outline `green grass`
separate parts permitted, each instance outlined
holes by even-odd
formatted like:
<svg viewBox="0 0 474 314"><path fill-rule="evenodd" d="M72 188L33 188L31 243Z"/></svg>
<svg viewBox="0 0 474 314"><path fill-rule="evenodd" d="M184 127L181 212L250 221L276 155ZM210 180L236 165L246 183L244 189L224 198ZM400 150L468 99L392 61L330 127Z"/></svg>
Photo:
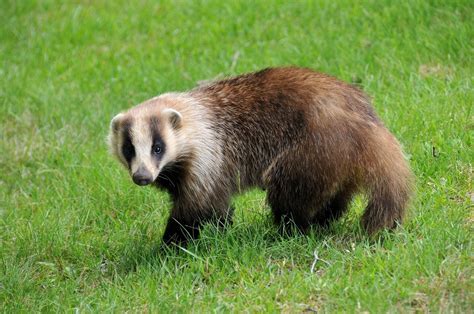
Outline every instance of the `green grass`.
<svg viewBox="0 0 474 314"><path fill-rule="evenodd" d="M355 312L396 312L400 311L473 312L473 204L474 62L474 3L470 1L365 1L356 5L353 1L121 1L25 1L3 0L0 6L0 311L120 311L205 312L209 311L262 312L344 311ZM291 64L310 67L360 84L372 97L379 114L403 145L417 178L417 192L404 227L370 240L357 225L365 202L357 198L348 215L327 230L317 230L306 236L280 237L272 224L262 191L252 191L235 198L236 224L223 234L211 226L204 229L202 238L180 252L161 250L159 246L170 203L167 196L150 188L137 188L119 164L108 155L105 143L109 120L115 113L165 91L190 89L199 80L251 71L265 67ZM314 250L320 258L311 274Z"/></svg>

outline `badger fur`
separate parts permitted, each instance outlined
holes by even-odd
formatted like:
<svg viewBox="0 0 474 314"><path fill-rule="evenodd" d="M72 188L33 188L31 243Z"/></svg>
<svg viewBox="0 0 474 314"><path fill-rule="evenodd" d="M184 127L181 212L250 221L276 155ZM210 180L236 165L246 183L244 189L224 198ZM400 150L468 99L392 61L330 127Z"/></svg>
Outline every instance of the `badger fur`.
<svg viewBox="0 0 474 314"><path fill-rule="evenodd" d="M325 225L338 218L346 211L355 193L362 192L368 194L368 203L362 218L362 224L370 235L383 228L394 228L402 219L410 196L411 174L398 142L376 115L366 95L355 87L324 74L301 68L289 67L268 69L202 85L188 92L163 94L117 115L112 119L109 140L110 150L129 171L135 183L139 185L151 184L166 189L171 195L173 205L163 239L167 243L183 243L198 236L200 226L208 221L222 222L231 219L230 197L235 193L249 187L259 187L267 190L267 200L272 210L275 222L281 226L291 221L303 231L313 224Z"/></svg>

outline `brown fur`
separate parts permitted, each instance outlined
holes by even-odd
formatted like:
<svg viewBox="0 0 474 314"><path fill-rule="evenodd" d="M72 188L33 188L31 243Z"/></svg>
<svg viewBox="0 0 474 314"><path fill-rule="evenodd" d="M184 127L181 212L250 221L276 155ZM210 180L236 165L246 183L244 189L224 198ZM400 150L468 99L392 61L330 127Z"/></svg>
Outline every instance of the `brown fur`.
<svg viewBox="0 0 474 314"><path fill-rule="evenodd" d="M172 108L182 113L184 119L197 108L208 115L202 118L215 137L208 145L214 148L220 161L214 174L201 174L202 178L193 178L191 169L195 166L197 151L192 147L164 167L156 184L167 189L171 193L174 204L164 238L166 242L184 242L188 237L197 238L200 225L209 220L223 222L229 220L232 214L229 204L230 197L239 190L254 186L266 189L268 202L272 209L276 223L282 224L291 220L303 230L313 224L325 225L343 215L355 193L366 192L370 200L361 220L364 227L371 235L382 228L393 228L402 220L411 190L411 174L397 141L375 114L366 95L358 89L334 78L308 69L289 67L264 70L212 83L179 95L192 100L195 104L184 103L180 97L170 96L163 100L150 100L148 106L153 106L156 115L164 108ZM190 118L174 131L198 137L204 129ZM127 116L133 116L135 108Z"/></svg>

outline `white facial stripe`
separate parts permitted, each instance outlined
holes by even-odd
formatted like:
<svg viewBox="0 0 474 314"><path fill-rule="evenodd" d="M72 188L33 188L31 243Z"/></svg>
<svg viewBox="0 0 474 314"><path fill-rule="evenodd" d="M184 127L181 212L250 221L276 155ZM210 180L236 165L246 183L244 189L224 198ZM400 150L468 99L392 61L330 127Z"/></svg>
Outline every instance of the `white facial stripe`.
<svg viewBox="0 0 474 314"><path fill-rule="evenodd" d="M154 181L158 175L158 169L155 161L151 151L153 143L152 138L151 129L149 125L149 121L147 121L143 118L138 118L133 123L131 132L132 140L135 150L135 156L132 160L131 165L131 174L135 173L140 167L145 167L153 176Z"/></svg>

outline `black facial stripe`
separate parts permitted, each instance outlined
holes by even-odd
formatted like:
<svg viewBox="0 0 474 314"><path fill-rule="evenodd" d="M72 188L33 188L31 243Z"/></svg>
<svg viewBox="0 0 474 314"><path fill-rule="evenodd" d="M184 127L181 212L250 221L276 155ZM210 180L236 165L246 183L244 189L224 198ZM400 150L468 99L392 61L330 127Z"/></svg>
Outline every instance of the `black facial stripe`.
<svg viewBox="0 0 474 314"><path fill-rule="evenodd" d="M151 149L156 145L158 145L161 147L161 151L160 156L163 156L166 150L165 143L162 138L160 132L160 122L158 118L154 117L150 118L150 122L152 141L153 145Z"/></svg>
<svg viewBox="0 0 474 314"><path fill-rule="evenodd" d="M131 137L131 123L127 123L123 125L123 129L122 133L123 137L122 150L122 154L127 162L129 167L130 167L131 161L134 156L135 158L135 149L132 142Z"/></svg>

